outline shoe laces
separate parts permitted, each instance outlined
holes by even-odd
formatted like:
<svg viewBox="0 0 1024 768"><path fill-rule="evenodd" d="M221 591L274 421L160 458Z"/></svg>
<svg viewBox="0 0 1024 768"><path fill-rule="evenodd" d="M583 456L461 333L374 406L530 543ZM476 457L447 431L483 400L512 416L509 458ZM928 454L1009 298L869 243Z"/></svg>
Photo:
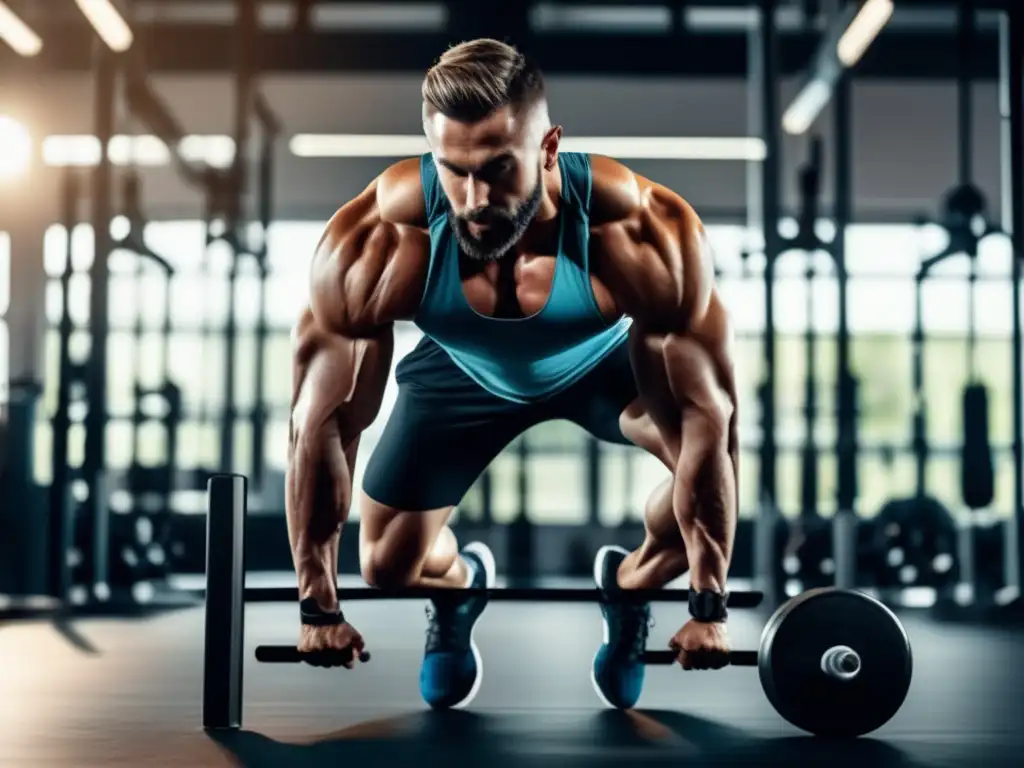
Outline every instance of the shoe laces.
<svg viewBox="0 0 1024 768"><path fill-rule="evenodd" d="M621 652L625 653L629 659L638 658L646 649L649 632L655 625L654 618L646 604L623 603L618 605L618 639L630 638L631 642L625 647L620 647Z"/></svg>
<svg viewBox="0 0 1024 768"><path fill-rule="evenodd" d="M429 604L424 608L427 617L426 644L428 651L445 650L453 650L465 645L463 641L464 628L459 618L457 605L441 605Z"/></svg>

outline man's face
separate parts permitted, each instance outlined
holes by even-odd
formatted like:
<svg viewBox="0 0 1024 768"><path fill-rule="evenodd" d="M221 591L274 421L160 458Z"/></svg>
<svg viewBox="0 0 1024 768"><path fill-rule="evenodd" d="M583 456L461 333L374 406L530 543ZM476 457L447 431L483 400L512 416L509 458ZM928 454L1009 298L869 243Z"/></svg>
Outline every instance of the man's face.
<svg viewBox="0 0 1024 768"><path fill-rule="evenodd" d="M543 197L542 168L545 160L543 124L538 125L536 114L525 113L517 116L511 107L503 107L477 123L462 123L438 114L426 117L425 126L443 189L450 203L449 219L458 242L467 256L480 260L497 260L509 252L525 231L538 211Z"/></svg>

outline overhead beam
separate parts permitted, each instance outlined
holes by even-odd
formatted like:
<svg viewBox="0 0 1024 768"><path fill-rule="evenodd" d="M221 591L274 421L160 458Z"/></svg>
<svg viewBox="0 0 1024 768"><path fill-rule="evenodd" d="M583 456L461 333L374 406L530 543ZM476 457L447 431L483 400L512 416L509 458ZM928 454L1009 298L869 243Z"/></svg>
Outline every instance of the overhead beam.
<svg viewBox="0 0 1024 768"><path fill-rule="evenodd" d="M529 49L549 75L623 75L742 78L747 76L747 34L742 32L690 35L608 34L532 34ZM450 32L405 33L356 31L313 31L301 35L281 30L261 30L256 47L257 68L264 74L331 73L343 74L424 72L455 40ZM948 79L956 76L955 32L908 32L892 30L877 40L857 68L857 78L916 79ZM149 72L194 73L231 73L233 65L231 27L174 25L146 30L147 58ZM65 24L40 28L44 41L54 40L35 58L26 61L7 50L0 50L0 76L36 76L49 72L89 72L92 63L89 29ZM819 37L813 32L780 33L780 73L784 76L805 73L817 50ZM985 33L977 35L974 78L995 80L998 76L998 33Z"/></svg>

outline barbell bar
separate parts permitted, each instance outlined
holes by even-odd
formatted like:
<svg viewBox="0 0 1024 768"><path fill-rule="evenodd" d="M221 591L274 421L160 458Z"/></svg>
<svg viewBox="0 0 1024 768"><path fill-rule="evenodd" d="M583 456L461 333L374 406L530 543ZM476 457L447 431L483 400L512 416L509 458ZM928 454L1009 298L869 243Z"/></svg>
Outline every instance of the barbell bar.
<svg viewBox="0 0 1024 768"><path fill-rule="evenodd" d="M547 588L543 587L485 588L448 588L408 587L389 589L357 587L337 589L339 603L367 600L442 600L448 597L486 597L490 602L599 603L606 599L603 592L595 588ZM689 589L638 589L617 591L615 602L689 602ZM247 587L244 591L245 602L298 602L298 591L292 587ZM763 593L758 591L737 591L729 593L728 604L730 608L755 608L763 602Z"/></svg>

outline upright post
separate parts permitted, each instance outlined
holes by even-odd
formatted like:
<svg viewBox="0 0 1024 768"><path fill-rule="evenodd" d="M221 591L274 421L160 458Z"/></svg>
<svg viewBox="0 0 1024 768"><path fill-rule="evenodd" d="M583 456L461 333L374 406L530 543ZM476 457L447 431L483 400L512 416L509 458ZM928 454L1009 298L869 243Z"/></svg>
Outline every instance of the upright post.
<svg viewBox="0 0 1024 768"><path fill-rule="evenodd" d="M212 476L208 484L205 629L203 705L203 727L207 729L238 729L242 723L245 572L244 537L247 502L247 478L233 473Z"/></svg>

